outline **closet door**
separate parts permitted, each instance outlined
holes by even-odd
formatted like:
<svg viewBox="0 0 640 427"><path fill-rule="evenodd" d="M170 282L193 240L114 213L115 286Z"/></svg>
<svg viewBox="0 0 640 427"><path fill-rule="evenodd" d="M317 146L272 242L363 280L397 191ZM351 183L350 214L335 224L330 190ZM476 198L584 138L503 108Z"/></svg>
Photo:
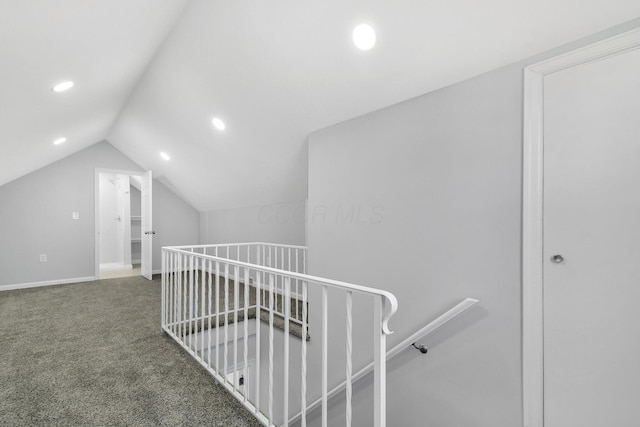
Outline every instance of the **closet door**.
<svg viewBox="0 0 640 427"><path fill-rule="evenodd" d="M141 225L142 231L141 254L141 274L149 280L152 280L153 270L152 261L153 236L155 233L152 226L152 172L148 171L142 176L141 193Z"/></svg>
<svg viewBox="0 0 640 427"><path fill-rule="evenodd" d="M544 418L544 427L594 427L613 426L628 427L640 425L640 277L640 77L640 51L633 51L545 76L544 87Z"/></svg>

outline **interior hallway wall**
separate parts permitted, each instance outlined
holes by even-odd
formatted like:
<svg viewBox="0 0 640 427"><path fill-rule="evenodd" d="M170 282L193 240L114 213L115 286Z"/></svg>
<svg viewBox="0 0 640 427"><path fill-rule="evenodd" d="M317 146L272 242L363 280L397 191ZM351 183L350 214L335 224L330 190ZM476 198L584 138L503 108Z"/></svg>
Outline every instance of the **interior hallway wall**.
<svg viewBox="0 0 640 427"><path fill-rule="evenodd" d="M0 187L0 252L0 286L77 279L92 279L95 273L95 213L94 184L96 168L143 171L140 167L107 142L103 141L4 185ZM153 197L154 221L157 234L153 244L154 269L160 269L160 247L164 244L184 244L197 242L199 235L198 212L168 190L165 186L154 180ZM44 263L39 262L39 254L47 254L48 261ZM72 212L79 212L79 220L72 220Z"/></svg>
<svg viewBox="0 0 640 427"><path fill-rule="evenodd" d="M152 202L153 216L153 228L156 233L153 237L153 269L154 273L161 273L161 248L165 246L188 245L197 244L199 240L199 212L194 208L157 180L153 180L153 198Z"/></svg>
<svg viewBox="0 0 640 427"><path fill-rule="evenodd" d="M388 371L388 423L401 426L475 427L522 426L521 307L521 241L523 73L524 66L640 25L639 20L530 59L316 132L310 136L309 159L309 215L308 236L310 273L392 291L399 299L399 311L392 321L389 348L465 297L479 298L481 305L421 342L430 348L426 356L412 349L390 363ZM358 386L354 411L354 425L369 425L372 406L360 397L371 394L372 376ZM331 413L330 425L344 425L344 407L337 405ZM370 343L369 334L355 334L354 349ZM341 337L331 342L331 353L344 351ZM310 308L310 322L318 322L317 303ZM332 365L335 378L343 376L344 365ZM355 314L354 324L365 327L364 313Z"/></svg>
<svg viewBox="0 0 640 427"><path fill-rule="evenodd" d="M209 211L200 213L200 240L202 244L250 242L260 242L299 245L305 245L305 201L271 204Z"/></svg>

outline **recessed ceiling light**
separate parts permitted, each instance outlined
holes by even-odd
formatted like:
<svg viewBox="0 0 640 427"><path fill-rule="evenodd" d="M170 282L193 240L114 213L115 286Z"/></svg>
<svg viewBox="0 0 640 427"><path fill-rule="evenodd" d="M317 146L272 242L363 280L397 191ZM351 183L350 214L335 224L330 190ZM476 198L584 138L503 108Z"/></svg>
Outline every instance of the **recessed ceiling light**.
<svg viewBox="0 0 640 427"><path fill-rule="evenodd" d="M170 160L170 156L166 153L164 152L160 152L160 156L165 160L167 161Z"/></svg>
<svg viewBox="0 0 640 427"><path fill-rule="evenodd" d="M59 145L67 141L68 140L64 137L61 137L53 141L54 146L55 145Z"/></svg>
<svg viewBox="0 0 640 427"><path fill-rule="evenodd" d="M369 50L375 45L376 41L376 35L374 29L370 25L366 24L360 24L354 28L352 34L352 38L354 43L358 49L365 50Z"/></svg>
<svg viewBox="0 0 640 427"><path fill-rule="evenodd" d="M62 82L54 86L52 89L55 92L62 92L67 90L73 87L74 83L71 81L64 81L66 82Z"/></svg>
<svg viewBox="0 0 640 427"><path fill-rule="evenodd" d="M220 119L216 117L212 119L212 123L215 128L221 131L225 130L226 126L224 122Z"/></svg>

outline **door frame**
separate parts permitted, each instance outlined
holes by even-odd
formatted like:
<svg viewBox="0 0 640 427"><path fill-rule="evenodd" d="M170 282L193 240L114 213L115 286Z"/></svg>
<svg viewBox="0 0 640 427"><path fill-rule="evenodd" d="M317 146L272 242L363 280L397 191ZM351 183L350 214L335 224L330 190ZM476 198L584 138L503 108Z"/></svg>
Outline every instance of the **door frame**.
<svg viewBox="0 0 640 427"><path fill-rule="evenodd" d="M544 427L544 401L543 302L543 188L544 114L543 108L545 76L583 64L596 61L640 48L640 27L529 66L524 68L523 179L523 208L522 279L523 341L522 345L523 363L523 427Z"/></svg>
<svg viewBox="0 0 640 427"><path fill-rule="evenodd" d="M94 254L95 252L94 271L95 278L97 281L100 277L100 233L99 235L100 227L100 206L99 183L99 173L108 173L139 176L142 177L147 171L136 171L102 168L95 168L94 179L94 197L95 213L94 220L95 238L94 236L95 244Z"/></svg>

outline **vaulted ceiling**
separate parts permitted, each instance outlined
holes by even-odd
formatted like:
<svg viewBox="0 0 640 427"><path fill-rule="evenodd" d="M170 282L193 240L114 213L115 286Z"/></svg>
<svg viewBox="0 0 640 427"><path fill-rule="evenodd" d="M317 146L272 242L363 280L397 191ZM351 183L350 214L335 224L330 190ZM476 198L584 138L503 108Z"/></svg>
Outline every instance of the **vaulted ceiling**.
<svg viewBox="0 0 640 427"><path fill-rule="evenodd" d="M190 0L0 0L0 81L3 85L0 100L0 185L105 139L146 169L172 185L193 207L203 210L305 199L306 195L306 135L315 130L426 93L639 17L640 3L636 0L485 0L408 0L400 1L370 0ZM351 41L351 30L362 21L374 26L378 43L370 51L359 51ZM65 79L74 81L74 88L58 94L50 89ZM224 120L227 129L219 131L211 123L213 116ZM67 137L65 144L53 145L53 139ZM168 162L159 156L162 151L171 156Z"/></svg>

